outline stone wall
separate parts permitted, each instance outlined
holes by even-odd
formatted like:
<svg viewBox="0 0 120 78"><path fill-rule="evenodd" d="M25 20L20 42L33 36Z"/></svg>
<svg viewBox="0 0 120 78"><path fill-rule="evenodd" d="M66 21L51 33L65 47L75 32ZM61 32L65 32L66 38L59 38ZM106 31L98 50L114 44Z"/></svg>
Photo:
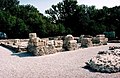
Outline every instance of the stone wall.
<svg viewBox="0 0 120 78"><path fill-rule="evenodd" d="M96 35L96 37L94 37L87 35L82 35L82 37L81 35L79 40L81 43L81 47L90 47L100 45L107 45L108 40L109 39L104 36L106 35Z"/></svg>
<svg viewBox="0 0 120 78"><path fill-rule="evenodd" d="M35 33L30 33L29 35L29 39L30 39L28 43L28 48L27 46L28 52L30 52L34 54L34 55L39 56L50 54L55 54L53 53L59 52L64 50L67 51L65 50L69 51L78 49L77 42L77 41L73 39L75 38L71 35L67 35L64 40L64 41L59 38L60 39L54 38L53 39L55 40L52 40L52 37L51 40L41 39L37 37Z"/></svg>
<svg viewBox="0 0 120 78"><path fill-rule="evenodd" d="M37 37L36 33L30 33L29 35L29 39L30 39L28 43L28 47L27 48L28 52L30 52L37 56L48 55L49 54L53 54L62 50L63 41L61 40L53 40L45 39L41 39L38 37Z"/></svg>
<svg viewBox="0 0 120 78"><path fill-rule="evenodd" d="M92 39L92 40L94 44L105 45L107 45L108 38L105 37L105 35L95 35L97 36Z"/></svg>
<svg viewBox="0 0 120 78"><path fill-rule="evenodd" d="M73 39L75 38L71 35L67 35L66 37L60 36L53 38L55 37L51 38L42 38L42 39L36 36L38 35L35 33L30 33L29 35L29 39L12 39L0 40L0 44L2 44L2 46L6 47L15 51L16 52L20 52L27 51L33 53L33 55L39 56L43 55L52 54L58 52L66 51L66 50L68 51L69 49L69 51L78 49L77 42L78 41Z"/></svg>
<svg viewBox="0 0 120 78"><path fill-rule="evenodd" d="M92 47L93 46L92 39L93 38L84 38L82 39L81 40L81 47Z"/></svg>
<svg viewBox="0 0 120 78"><path fill-rule="evenodd" d="M16 52L20 52L27 51L28 39L6 39L4 40L0 40L0 44L5 47L13 50Z"/></svg>
<svg viewBox="0 0 120 78"><path fill-rule="evenodd" d="M79 37L74 37L71 35L64 36L60 36L48 38L42 38L42 39L36 36L38 35L35 33L30 33L29 35L29 39L10 39L0 40L0 44L4 44L5 46L9 48L9 47L15 49L16 52L20 52L27 51L33 53L35 55L39 55L37 56L43 55L57 53L55 52L68 51L75 50L81 47L90 47L94 46L94 42L99 42L96 44L101 45L107 44L108 39L104 37L106 36L102 35L98 35L95 37L93 37L89 35L82 35L82 37L80 37L80 40ZM80 42L82 42L78 44L79 40Z"/></svg>

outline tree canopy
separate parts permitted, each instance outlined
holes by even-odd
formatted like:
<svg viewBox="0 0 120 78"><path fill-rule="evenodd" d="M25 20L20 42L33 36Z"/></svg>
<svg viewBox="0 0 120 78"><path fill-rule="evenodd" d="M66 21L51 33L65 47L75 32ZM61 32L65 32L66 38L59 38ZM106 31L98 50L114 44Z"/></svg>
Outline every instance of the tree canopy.
<svg viewBox="0 0 120 78"><path fill-rule="evenodd" d="M19 5L19 1L15 0L2 0L0 4L1 4L0 9L1 7L0 12L0 31L3 32L7 33L9 39L10 38L28 38L28 34L31 32L34 32L38 34L38 36L43 37L51 36L56 35L60 35L65 33L65 29L63 25L61 24L55 24L51 22L50 22L49 18L48 18L39 12L34 6L30 5ZM12 5L10 4L14 4L14 6Z"/></svg>
<svg viewBox="0 0 120 78"><path fill-rule="evenodd" d="M119 28L120 24L120 6L116 6L112 8L109 8L105 6L101 9L96 9L95 6L79 5L77 4L77 0L62 0L64 1L57 3L59 4L54 5L49 9L45 11L49 16L53 22L57 23L61 23L66 27L64 28L69 28L71 31L71 33L77 36L82 35L80 34L94 35L99 34L103 34L103 32L107 32L114 31L118 34L116 35L120 37L118 33Z"/></svg>
<svg viewBox="0 0 120 78"><path fill-rule="evenodd" d="M52 5L50 9L46 10L45 13L49 15L47 17L40 13L34 6L30 5L20 5L18 0L0 0L0 32L5 32L8 36L8 38L28 38L28 34L31 32L33 32L37 33L39 37L44 37L61 35L72 34L75 36L79 36L82 34L92 35L101 34L104 32L108 32L115 31L117 36L120 37L119 33L120 25L120 6L116 6L111 8L109 8L105 6L101 9L96 9L96 7L95 6L79 5L77 2L77 0L64 0L55 5Z"/></svg>

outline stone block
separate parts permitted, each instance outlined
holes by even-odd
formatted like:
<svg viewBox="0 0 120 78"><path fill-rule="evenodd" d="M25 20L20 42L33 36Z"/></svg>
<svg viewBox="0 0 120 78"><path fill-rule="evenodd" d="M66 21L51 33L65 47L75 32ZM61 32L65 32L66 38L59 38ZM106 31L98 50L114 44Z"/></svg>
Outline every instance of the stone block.
<svg viewBox="0 0 120 78"><path fill-rule="evenodd" d="M37 34L35 33L29 33L29 38L31 39L32 38L36 38L37 36Z"/></svg>
<svg viewBox="0 0 120 78"><path fill-rule="evenodd" d="M90 38L83 38L81 41L81 47L89 47L93 46L92 41L92 39Z"/></svg>
<svg viewBox="0 0 120 78"><path fill-rule="evenodd" d="M37 37L36 36L33 40L33 42L41 42L41 39Z"/></svg>
<svg viewBox="0 0 120 78"><path fill-rule="evenodd" d="M116 51L118 50L114 51L116 50L112 51L100 51L96 57L94 57L87 62L86 61L86 65L95 71L99 72L110 73L120 72L120 58L119 54L120 50Z"/></svg>
<svg viewBox="0 0 120 78"><path fill-rule="evenodd" d="M63 45L63 47L64 49L69 51L78 49L77 42L76 40L71 40L69 41L65 41Z"/></svg>
<svg viewBox="0 0 120 78"><path fill-rule="evenodd" d="M47 43L47 45L54 45L54 40L49 40Z"/></svg>
<svg viewBox="0 0 120 78"><path fill-rule="evenodd" d="M56 48L58 47L62 47L63 45L63 40L56 40L55 39L54 44Z"/></svg>
<svg viewBox="0 0 120 78"><path fill-rule="evenodd" d="M72 35L68 35L64 38L66 39L63 41L63 47L64 49L69 51L78 49L77 40L74 40L74 37Z"/></svg>
<svg viewBox="0 0 120 78"><path fill-rule="evenodd" d="M67 35L65 38L65 40L74 40L74 37L71 35Z"/></svg>

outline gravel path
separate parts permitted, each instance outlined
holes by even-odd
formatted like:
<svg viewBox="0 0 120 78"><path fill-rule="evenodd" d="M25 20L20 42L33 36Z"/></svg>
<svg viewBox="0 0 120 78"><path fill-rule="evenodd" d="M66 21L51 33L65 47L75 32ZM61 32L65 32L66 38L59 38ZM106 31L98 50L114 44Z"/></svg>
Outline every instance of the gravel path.
<svg viewBox="0 0 120 78"><path fill-rule="evenodd" d="M30 55L26 53L22 53L18 54L13 53L9 50L0 46L0 78L120 78L120 72L118 73L114 73L110 74L106 73L92 72L88 70L83 68L85 66L85 62L91 58L92 57L96 55L99 50L107 50L109 45L120 45L120 44L116 44L112 43L106 46L102 46L86 48L87 49L81 49L74 51L58 53L50 55L42 56L30 56Z"/></svg>

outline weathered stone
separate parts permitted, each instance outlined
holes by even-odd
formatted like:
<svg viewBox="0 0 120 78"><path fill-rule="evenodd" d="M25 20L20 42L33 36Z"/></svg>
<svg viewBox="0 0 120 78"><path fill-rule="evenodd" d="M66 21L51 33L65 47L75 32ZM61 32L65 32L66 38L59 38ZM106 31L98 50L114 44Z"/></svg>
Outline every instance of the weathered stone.
<svg viewBox="0 0 120 78"><path fill-rule="evenodd" d="M74 37L72 35L68 35L65 37L65 41L66 39L67 41L70 40L74 40Z"/></svg>
<svg viewBox="0 0 120 78"><path fill-rule="evenodd" d="M47 43L48 47L50 45L54 45L54 40L49 40Z"/></svg>
<svg viewBox="0 0 120 78"><path fill-rule="evenodd" d="M107 45L108 38L105 38L105 35L95 35L97 36L92 39L93 44L106 45Z"/></svg>
<svg viewBox="0 0 120 78"><path fill-rule="evenodd" d="M94 57L87 62L86 61L87 66L96 71L101 72L111 73L115 72L119 72L120 70L120 57L119 53L120 55L120 50L115 50L113 51L100 51L96 57Z"/></svg>
<svg viewBox="0 0 120 78"><path fill-rule="evenodd" d="M78 49L77 42L77 41L73 39L75 38L71 35L67 35L65 38L64 42L63 43L63 47L64 49L69 51Z"/></svg>
<svg viewBox="0 0 120 78"><path fill-rule="evenodd" d="M57 36L58 40L63 40L63 37L65 36Z"/></svg>
<svg viewBox="0 0 120 78"><path fill-rule="evenodd" d="M55 39L54 44L56 48L64 46L63 45L63 40L56 40Z"/></svg>
<svg viewBox="0 0 120 78"><path fill-rule="evenodd" d="M67 47L67 48L69 51L78 49L77 42L76 40L70 40L69 42L68 40Z"/></svg>
<svg viewBox="0 0 120 78"><path fill-rule="evenodd" d="M55 48L54 44L54 40L49 40L49 41L45 39L44 40L37 37L36 38L36 34L35 33L31 33L30 36L30 38L28 39L30 39L28 43L27 50L29 52L33 53L33 55L40 56L50 54L56 53L57 51ZM61 46L61 45L60 44L60 46Z"/></svg>
<svg viewBox="0 0 120 78"><path fill-rule="evenodd" d="M29 38L31 39L32 38L36 38L37 36L37 34L35 33L29 33Z"/></svg>
<svg viewBox="0 0 120 78"><path fill-rule="evenodd" d="M83 38L81 41L81 47L89 47L93 46L92 41L92 39L90 38Z"/></svg>
<svg viewBox="0 0 120 78"><path fill-rule="evenodd" d="M81 35L79 38L78 42L81 43L81 41L84 37L84 35Z"/></svg>
<svg viewBox="0 0 120 78"><path fill-rule="evenodd" d="M100 40L98 38L94 37L92 39L92 43L95 44L99 44L100 42Z"/></svg>
<svg viewBox="0 0 120 78"><path fill-rule="evenodd" d="M20 39L14 39L13 45L19 45L20 43Z"/></svg>
<svg viewBox="0 0 120 78"><path fill-rule="evenodd" d="M42 46L38 47L34 46L35 47L31 46L33 47L28 46L30 51L31 52L36 56L40 56L44 55L53 54L57 52L54 46Z"/></svg>
<svg viewBox="0 0 120 78"><path fill-rule="evenodd" d="M47 54L53 54L57 52L54 45L49 45L51 46L46 46L46 48L44 48L45 52L45 54L49 55Z"/></svg>

